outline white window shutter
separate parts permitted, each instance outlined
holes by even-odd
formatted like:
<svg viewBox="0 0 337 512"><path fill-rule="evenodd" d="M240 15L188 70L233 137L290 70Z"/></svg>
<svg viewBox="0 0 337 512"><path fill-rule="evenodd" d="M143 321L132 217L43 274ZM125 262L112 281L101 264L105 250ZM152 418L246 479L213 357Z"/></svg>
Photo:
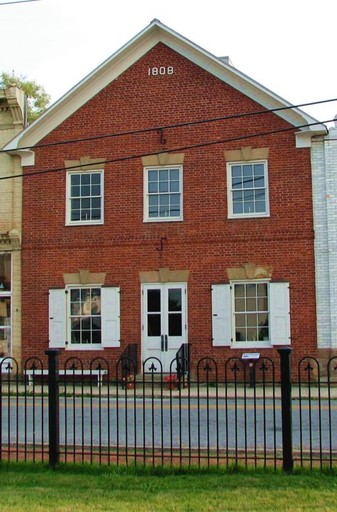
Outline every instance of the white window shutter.
<svg viewBox="0 0 337 512"><path fill-rule="evenodd" d="M49 292L49 348L64 348L66 344L67 334L67 321L66 298L66 294L65 289L50 289Z"/></svg>
<svg viewBox="0 0 337 512"><path fill-rule="evenodd" d="M102 347L120 347L120 289L116 287L101 288L102 318Z"/></svg>
<svg viewBox="0 0 337 512"><path fill-rule="evenodd" d="M281 283L270 283L270 340L272 345L290 345L291 341L290 332L290 310L289 287L289 283L279 282Z"/></svg>
<svg viewBox="0 0 337 512"><path fill-rule="evenodd" d="M232 338L232 318L231 295L231 288L229 284L217 284L212 286L212 336L213 346L230 346Z"/></svg>

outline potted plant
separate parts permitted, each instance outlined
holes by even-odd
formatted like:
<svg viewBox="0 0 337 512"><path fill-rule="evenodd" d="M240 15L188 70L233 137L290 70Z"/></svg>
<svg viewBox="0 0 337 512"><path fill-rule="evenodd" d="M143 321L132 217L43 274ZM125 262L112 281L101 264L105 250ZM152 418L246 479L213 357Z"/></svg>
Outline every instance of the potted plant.
<svg viewBox="0 0 337 512"><path fill-rule="evenodd" d="M168 374L164 379L166 386L169 390L174 390L178 389L179 384L179 380L176 374Z"/></svg>
<svg viewBox="0 0 337 512"><path fill-rule="evenodd" d="M123 378L123 383L125 388L126 387L128 389L134 389L135 381L135 375L132 373L130 373Z"/></svg>

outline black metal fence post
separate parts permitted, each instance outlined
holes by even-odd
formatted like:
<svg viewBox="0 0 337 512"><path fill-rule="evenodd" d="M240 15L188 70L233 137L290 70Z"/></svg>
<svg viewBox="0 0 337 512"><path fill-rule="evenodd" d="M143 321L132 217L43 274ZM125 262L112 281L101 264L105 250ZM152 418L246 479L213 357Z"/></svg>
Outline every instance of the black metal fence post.
<svg viewBox="0 0 337 512"><path fill-rule="evenodd" d="M48 382L49 428L49 465L54 468L59 462L59 440L60 436L59 427L59 359L60 351L57 349L50 349L45 352L48 357Z"/></svg>
<svg viewBox="0 0 337 512"><path fill-rule="evenodd" d="M283 470L289 472L293 471L293 457L292 434L292 418L291 389L291 369L290 360L291 348L287 347L283 347L278 350L280 356L281 372L281 397L282 419L282 436L283 458Z"/></svg>

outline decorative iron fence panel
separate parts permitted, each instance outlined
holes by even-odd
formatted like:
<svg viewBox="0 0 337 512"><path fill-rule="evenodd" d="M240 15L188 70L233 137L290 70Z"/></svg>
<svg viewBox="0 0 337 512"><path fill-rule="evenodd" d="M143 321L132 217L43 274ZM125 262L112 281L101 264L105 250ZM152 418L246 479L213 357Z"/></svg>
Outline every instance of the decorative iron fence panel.
<svg viewBox="0 0 337 512"><path fill-rule="evenodd" d="M86 368L78 358L69 358L62 367L58 365L58 353L50 350L48 367L38 358L29 358L20 374L16 361L10 358L3 360L0 366L0 460L5 461L42 461L54 465L60 462L136 465L225 466L240 465L292 469L293 463L308 467L335 467L337 460L337 383L336 374L337 360L328 361L327 377L323 380L318 360L307 357L298 364L298 378L287 387L287 373L280 377L279 368L284 364L265 357L250 363L236 357L222 362L207 357L200 360L192 372L188 371L188 364L179 360L179 372L175 361L170 374L163 374L159 361L152 358L145 362L138 376L135 360L123 357L113 369L103 358L93 360Z"/></svg>

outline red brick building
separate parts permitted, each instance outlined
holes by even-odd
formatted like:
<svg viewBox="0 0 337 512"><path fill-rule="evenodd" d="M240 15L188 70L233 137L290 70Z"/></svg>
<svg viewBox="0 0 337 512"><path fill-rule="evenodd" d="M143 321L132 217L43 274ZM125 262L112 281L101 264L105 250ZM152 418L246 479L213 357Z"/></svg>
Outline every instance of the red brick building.
<svg viewBox="0 0 337 512"><path fill-rule="evenodd" d="M314 120L236 69L225 59L215 57L154 19L151 24L63 97L6 148L21 154L24 168L22 263L22 359L38 355L43 357L47 347L61 347L65 357L77 356L86 361L102 356L110 363L116 362L130 343L136 343L140 362L152 356L158 358L166 372L180 345L189 343L192 363L205 355L221 360L247 351L273 357L279 345L291 345L295 358L316 354L316 328L310 139L326 131L323 125L309 126Z"/></svg>

